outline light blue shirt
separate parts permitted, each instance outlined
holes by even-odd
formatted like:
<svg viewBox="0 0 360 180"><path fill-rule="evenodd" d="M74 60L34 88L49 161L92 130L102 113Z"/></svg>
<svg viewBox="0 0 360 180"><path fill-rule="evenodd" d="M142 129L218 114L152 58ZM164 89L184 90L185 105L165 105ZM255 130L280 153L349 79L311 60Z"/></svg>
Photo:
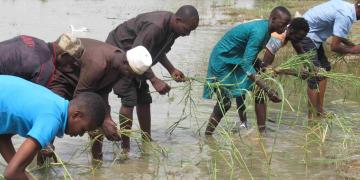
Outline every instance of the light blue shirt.
<svg viewBox="0 0 360 180"><path fill-rule="evenodd" d="M304 18L308 21L310 27L310 31L307 35L316 45L318 48L322 42L326 41L327 38L331 36L335 36L343 38L347 38L348 35L351 29L352 24L356 21L356 14L355 9L355 5L342 0L332 0L314 7L309 10L304 14Z"/></svg>
<svg viewBox="0 0 360 180"><path fill-rule="evenodd" d="M68 109L69 102L51 91L44 87L14 76L0 75L0 134L17 134L23 137L32 137L40 144L42 148L46 147L56 136L63 137L67 123Z"/></svg>

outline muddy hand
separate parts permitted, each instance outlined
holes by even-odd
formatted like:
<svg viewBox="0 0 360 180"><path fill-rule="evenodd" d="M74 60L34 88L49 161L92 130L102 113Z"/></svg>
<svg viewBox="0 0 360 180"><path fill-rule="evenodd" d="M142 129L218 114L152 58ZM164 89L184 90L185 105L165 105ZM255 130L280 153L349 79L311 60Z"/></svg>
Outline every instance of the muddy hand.
<svg viewBox="0 0 360 180"><path fill-rule="evenodd" d="M39 165L39 166L43 165L46 159L51 157L56 164L57 160L56 156L54 152L55 149L54 145L51 144L49 145L45 148L39 151L39 152L37 156L37 165Z"/></svg>
<svg viewBox="0 0 360 180"><path fill-rule="evenodd" d="M278 103L282 101L278 94L275 90L271 89L267 90L266 92L270 100L275 103Z"/></svg>
<svg viewBox="0 0 360 180"><path fill-rule="evenodd" d="M176 69L174 69L171 73L172 78L177 82L185 82L185 80L186 80L184 75L180 70Z"/></svg>
<svg viewBox="0 0 360 180"><path fill-rule="evenodd" d="M303 80L305 80L309 78L310 74L308 71L304 71L304 70L300 72L300 78Z"/></svg>
<svg viewBox="0 0 360 180"><path fill-rule="evenodd" d="M112 120L105 120L102 126L103 129L105 134L106 138L111 141L120 141L121 138L120 137L117 131L117 127L115 122Z"/></svg>
<svg viewBox="0 0 360 180"><path fill-rule="evenodd" d="M153 86L158 93L159 91L159 94L163 95L169 92L171 88L168 84L163 81L159 79L158 79L153 82Z"/></svg>
<svg viewBox="0 0 360 180"><path fill-rule="evenodd" d="M25 172L25 174L28 180L33 180L34 178L29 172Z"/></svg>

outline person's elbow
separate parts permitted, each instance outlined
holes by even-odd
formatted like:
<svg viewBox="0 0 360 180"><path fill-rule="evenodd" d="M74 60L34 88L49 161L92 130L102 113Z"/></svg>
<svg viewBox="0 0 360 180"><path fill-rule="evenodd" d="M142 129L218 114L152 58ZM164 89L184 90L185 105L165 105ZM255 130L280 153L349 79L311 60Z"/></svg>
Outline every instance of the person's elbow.
<svg viewBox="0 0 360 180"><path fill-rule="evenodd" d="M331 44L330 49L332 50L330 51L337 52L339 51L339 46L336 44Z"/></svg>

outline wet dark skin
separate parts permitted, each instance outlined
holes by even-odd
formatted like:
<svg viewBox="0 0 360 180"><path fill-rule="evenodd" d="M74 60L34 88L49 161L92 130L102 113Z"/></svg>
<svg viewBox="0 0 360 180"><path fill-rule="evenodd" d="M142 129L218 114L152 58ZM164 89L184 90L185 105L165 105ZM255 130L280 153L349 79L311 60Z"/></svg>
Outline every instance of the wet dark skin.
<svg viewBox="0 0 360 180"><path fill-rule="evenodd" d="M269 22L269 35L274 32L276 32L280 34L284 32L287 25L290 21L291 17L281 12L270 15ZM219 122L220 122L226 112L229 108L225 108L220 111L221 106L218 102L214 108L205 131L205 135L212 135ZM263 90L270 100L276 103L281 102L281 99L276 91L270 88L262 81L257 79L256 74L252 74L247 77L251 80L262 90ZM266 103L255 101L255 112L256 114L258 127L260 132L262 132L265 130L266 108ZM241 121L243 122L247 121L246 113L239 108L238 113Z"/></svg>
<svg viewBox="0 0 360 180"><path fill-rule="evenodd" d="M33 179L31 175L24 170L32 161L35 156L40 150L41 146L36 140L31 137L26 138L20 147L17 152L16 152L11 139L13 135L5 134L0 136L0 152L3 157L8 164L5 170L4 175L5 179L11 180L28 179ZM91 122L89 118L79 109L75 106L72 106L71 103L68 109L68 122L65 130L65 134L72 136L81 136L87 131L95 130L97 128L96 124Z"/></svg>
<svg viewBox="0 0 360 180"><path fill-rule="evenodd" d="M199 23L198 17L190 18L185 20L175 14L170 21L170 26L172 30L176 33L176 36L188 36L192 31L196 29ZM150 104L139 104L136 106L137 114L138 118L140 127L143 132L143 138L151 141L151 115L150 108L151 110ZM163 95L169 92L171 88L166 82L160 79L155 75L151 69L150 69L144 74L151 83L154 88L159 94ZM185 77L183 73L172 65L172 64L166 56L159 61L163 67L165 67L173 79L177 82L185 82ZM133 107L122 106L120 109L120 114L128 120L120 125L122 128L131 129L133 116ZM122 136L122 148L124 153L128 152L130 148L130 138L126 136Z"/></svg>

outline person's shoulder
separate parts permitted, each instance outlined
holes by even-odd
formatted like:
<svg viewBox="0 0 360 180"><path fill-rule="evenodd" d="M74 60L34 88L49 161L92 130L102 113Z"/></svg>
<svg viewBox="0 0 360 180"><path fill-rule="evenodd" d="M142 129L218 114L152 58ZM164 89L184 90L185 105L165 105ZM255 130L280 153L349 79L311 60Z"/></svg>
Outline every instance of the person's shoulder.
<svg viewBox="0 0 360 180"><path fill-rule="evenodd" d="M173 13L169 11L164 11L158 10L160 11L153 11L141 14L143 16L157 16L155 17L160 16L169 16L173 15Z"/></svg>
<svg viewBox="0 0 360 180"><path fill-rule="evenodd" d="M251 20L245 23L245 25L251 27L251 29L256 30L262 30L266 29L267 31L268 27L268 20L264 19L254 19L252 20Z"/></svg>
<svg viewBox="0 0 360 180"><path fill-rule="evenodd" d="M91 53L103 52L104 50L117 51L119 48L105 42L99 40L87 38L79 38L81 42L84 46L85 49L84 54L89 53L89 50L91 50L90 54Z"/></svg>
<svg viewBox="0 0 360 180"><path fill-rule="evenodd" d="M341 4L340 2L333 5L338 8L337 12L339 13L337 15L343 16L345 17L356 18L355 16L356 14L354 4L344 1L341 1Z"/></svg>
<svg viewBox="0 0 360 180"><path fill-rule="evenodd" d="M137 16L137 19L140 23L140 20L144 26L145 25L148 27L161 29L168 28L164 26L167 26L168 22L173 15L174 15L172 12L168 11L154 11L142 14L141 14Z"/></svg>
<svg viewBox="0 0 360 180"><path fill-rule="evenodd" d="M146 22L154 23L160 21L166 20L167 19L173 15L175 14L169 11L151 11L153 12L148 12L140 14L137 16L136 17L137 20L148 21Z"/></svg>
<svg viewBox="0 0 360 180"><path fill-rule="evenodd" d="M268 33L269 21L264 19L256 19L258 20L254 20L251 25L251 31L252 31L257 34L260 35L264 35L264 36Z"/></svg>
<svg viewBox="0 0 360 180"><path fill-rule="evenodd" d="M233 29L246 29L253 30L258 29L253 27L259 26L266 25L267 21L268 20L260 19L254 19L250 20L237 23L233 26Z"/></svg>
<svg viewBox="0 0 360 180"><path fill-rule="evenodd" d="M79 38L81 42L83 45L96 44L106 44L106 43L95 39L87 38Z"/></svg>

